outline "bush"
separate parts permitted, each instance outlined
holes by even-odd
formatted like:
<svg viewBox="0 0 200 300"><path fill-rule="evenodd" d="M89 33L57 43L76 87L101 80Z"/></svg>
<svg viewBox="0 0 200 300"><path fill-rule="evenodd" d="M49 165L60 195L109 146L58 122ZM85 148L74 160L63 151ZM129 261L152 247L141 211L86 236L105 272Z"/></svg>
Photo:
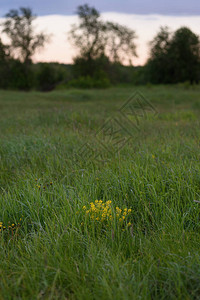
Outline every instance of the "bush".
<svg viewBox="0 0 200 300"><path fill-rule="evenodd" d="M45 63L41 63L36 66L36 88L40 90L41 91L50 91L54 89L57 85L63 83L66 79L68 74L67 73L66 67L58 64Z"/></svg>
<svg viewBox="0 0 200 300"><path fill-rule="evenodd" d="M1 62L0 67L0 87L6 89L29 90L33 87L34 83L34 77L31 65L27 65L22 63L18 60L11 59L5 62Z"/></svg>
<svg viewBox="0 0 200 300"><path fill-rule="evenodd" d="M33 89L34 81L34 75L32 69L32 67L33 66L24 64L17 60L13 60L10 64L10 75L9 88L17 89L22 90L30 90L32 87Z"/></svg>
<svg viewBox="0 0 200 300"><path fill-rule="evenodd" d="M97 88L106 88L110 87L110 82L108 78L107 77L101 78L93 78L89 76L85 76L84 78L83 76L76 79L74 79L68 82L67 86L70 87L80 88L84 89Z"/></svg>

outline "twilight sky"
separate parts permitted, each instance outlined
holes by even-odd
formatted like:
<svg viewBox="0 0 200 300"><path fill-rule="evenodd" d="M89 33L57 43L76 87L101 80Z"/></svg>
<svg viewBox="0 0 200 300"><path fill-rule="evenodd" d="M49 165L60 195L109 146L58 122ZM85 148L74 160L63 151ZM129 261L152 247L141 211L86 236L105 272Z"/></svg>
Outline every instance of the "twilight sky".
<svg viewBox="0 0 200 300"><path fill-rule="evenodd" d="M123 0L82 0L84 1L76 0L0 0L0 18L4 16L11 8L18 8L22 6L32 8L34 13L39 16L35 22L36 31L43 31L52 34L51 43L47 45L41 53L37 53L34 58L34 62L41 61L54 61L66 63L71 63L73 57L76 53L67 40L67 33L70 29L71 25L78 22L78 18L74 14L77 6L86 3L96 7L102 14L102 19L113 21L129 27L135 30L138 37L136 41L138 57L135 61L134 65L144 64L148 56L148 43L155 35L158 31L160 26L169 26L171 30L175 30L182 26L187 26L196 33L200 35L200 0ZM0 35L5 43L6 38Z"/></svg>
<svg viewBox="0 0 200 300"><path fill-rule="evenodd" d="M94 0L88 0L84 1L76 0L0 0L0 16L2 16L11 8L17 8L20 6L29 6L33 8L35 12L39 15L59 14L66 15L70 15L74 13L77 6L86 2L91 5L95 6L102 12L115 12L137 14L151 14L174 15L196 15L200 14L200 0Z"/></svg>

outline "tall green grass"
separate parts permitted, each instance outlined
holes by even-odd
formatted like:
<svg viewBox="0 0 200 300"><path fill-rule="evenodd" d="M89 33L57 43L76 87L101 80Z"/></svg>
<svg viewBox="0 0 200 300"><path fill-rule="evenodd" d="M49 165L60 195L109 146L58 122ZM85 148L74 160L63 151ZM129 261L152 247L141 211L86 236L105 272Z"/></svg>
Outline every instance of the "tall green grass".
<svg viewBox="0 0 200 300"><path fill-rule="evenodd" d="M16 231L2 231L0 235L0 299L198 299L200 292L200 224L199 219L200 203L194 201L200 201L200 126L199 121L200 105L198 85L188 90L181 86L153 87L148 88L142 87L138 88L160 113L156 116L141 120L139 131L134 131L134 136L118 154L106 154L106 161L95 160L90 163L74 156L85 142L95 146L102 153L101 147L96 143L95 134L108 118L114 115L136 88L113 88L106 90L76 91L78 90L58 91L44 94L35 92L27 93L0 91L0 115L0 221L7 226L21 222ZM124 231L110 227L98 234L88 228L83 229L81 223L86 221L82 207L96 200L112 200L113 207L132 207L131 221L132 226Z"/></svg>

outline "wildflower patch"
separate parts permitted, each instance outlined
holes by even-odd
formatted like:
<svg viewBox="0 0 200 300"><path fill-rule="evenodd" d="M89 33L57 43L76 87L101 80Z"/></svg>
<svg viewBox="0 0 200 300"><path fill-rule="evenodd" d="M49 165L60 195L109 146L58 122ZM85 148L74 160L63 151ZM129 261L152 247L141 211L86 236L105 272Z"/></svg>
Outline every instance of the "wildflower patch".
<svg viewBox="0 0 200 300"><path fill-rule="evenodd" d="M17 236L22 225L23 220L23 216L22 215L18 222L10 222L9 220L7 224L3 222L0 222L0 233L2 233L7 236Z"/></svg>
<svg viewBox="0 0 200 300"><path fill-rule="evenodd" d="M107 229L116 228L116 227L122 230L123 231L127 228L131 226L133 224L130 222L132 211L132 209L130 208L125 207L125 208L114 207L111 200L104 202L101 200L96 200L95 202L91 202L89 207L83 206L82 211L83 209L84 215L84 222L81 223L82 226L86 226L89 228L93 227L95 229L99 229L99 231L102 231Z"/></svg>

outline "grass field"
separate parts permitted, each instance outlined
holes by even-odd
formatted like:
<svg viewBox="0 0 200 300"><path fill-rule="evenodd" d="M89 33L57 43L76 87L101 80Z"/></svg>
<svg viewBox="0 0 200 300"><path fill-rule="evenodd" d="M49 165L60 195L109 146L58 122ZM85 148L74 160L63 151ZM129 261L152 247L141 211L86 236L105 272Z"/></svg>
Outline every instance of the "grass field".
<svg viewBox="0 0 200 300"><path fill-rule="evenodd" d="M200 201L200 86L189 88L185 86L111 88L107 90L79 90L57 91L46 93L31 92L31 93L0 91L0 198L0 290L0 299L199 299L200 291L200 203L194 201ZM108 152L94 136L107 120L120 116L118 110L137 89L151 102L157 114L145 110L145 114L138 117L138 129L130 127L132 137L119 151L115 151L113 140L109 140ZM94 150L89 158L82 151L85 142ZM93 157L98 153L101 159Z"/></svg>

